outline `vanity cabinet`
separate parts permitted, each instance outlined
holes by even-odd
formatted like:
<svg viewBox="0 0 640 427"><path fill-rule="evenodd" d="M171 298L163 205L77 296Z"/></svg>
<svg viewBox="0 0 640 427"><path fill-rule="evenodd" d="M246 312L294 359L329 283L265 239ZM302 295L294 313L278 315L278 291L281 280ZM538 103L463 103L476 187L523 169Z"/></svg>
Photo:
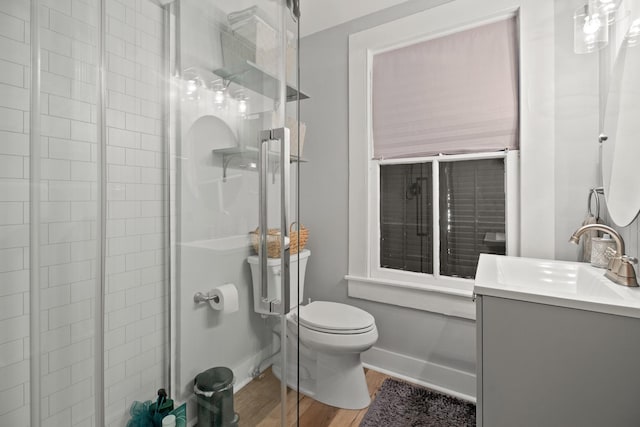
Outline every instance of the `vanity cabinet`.
<svg viewBox="0 0 640 427"><path fill-rule="evenodd" d="M611 314L478 294L476 301L477 307L478 383L477 426L493 427L608 426L640 426L640 319Z"/></svg>

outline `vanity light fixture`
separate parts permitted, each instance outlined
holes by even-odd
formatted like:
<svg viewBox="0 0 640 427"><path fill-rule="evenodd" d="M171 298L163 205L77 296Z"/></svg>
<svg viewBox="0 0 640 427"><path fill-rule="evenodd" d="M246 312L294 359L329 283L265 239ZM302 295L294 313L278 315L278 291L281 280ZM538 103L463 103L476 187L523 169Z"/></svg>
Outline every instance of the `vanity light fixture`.
<svg viewBox="0 0 640 427"><path fill-rule="evenodd" d="M608 26L612 24L617 20L622 19L626 14L622 5L622 0L589 0L586 4L577 9L574 14L574 52L580 54L593 52L603 48L608 44L609 34L609 30Z"/></svg>
<svg viewBox="0 0 640 427"><path fill-rule="evenodd" d="M603 48L607 45L609 33L608 28L608 13L603 10L609 2L602 3L601 0L590 0L588 3L578 8L574 14L574 52L580 54L593 52Z"/></svg>
<svg viewBox="0 0 640 427"><path fill-rule="evenodd" d="M247 104L245 99L241 99L240 101L239 99L238 111L242 114L246 113L247 109Z"/></svg>
<svg viewBox="0 0 640 427"><path fill-rule="evenodd" d="M617 13L621 5L621 0L598 0L598 4L597 6L601 11L602 13L606 15L608 24L612 24L617 18Z"/></svg>
<svg viewBox="0 0 640 427"><path fill-rule="evenodd" d="M187 94L191 94L194 93L197 89L197 82L195 79L191 79L187 81L187 85L186 90L187 90Z"/></svg>
<svg viewBox="0 0 640 427"><path fill-rule="evenodd" d="M628 46L637 46L640 42L640 17L639 19L634 20L631 25L627 33L626 38L626 42Z"/></svg>
<svg viewBox="0 0 640 427"><path fill-rule="evenodd" d="M225 99L225 89L223 85L219 83L215 83L213 88L214 94L214 102L216 105L220 105L224 103Z"/></svg>
<svg viewBox="0 0 640 427"><path fill-rule="evenodd" d="M224 109L226 106L227 90L228 84L227 86L223 80L216 80L211 83L211 89L213 92L213 101L215 106L219 109Z"/></svg>
<svg viewBox="0 0 640 427"><path fill-rule="evenodd" d="M247 108L247 100L243 98L238 101L238 111L241 116L244 117L246 116Z"/></svg>
<svg viewBox="0 0 640 427"><path fill-rule="evenodd" d="M201 81L198 77L192 76L185 76L185 87L184 92L187 100L196 100L200 99L199 89L203 86Z"/></svg>
<svg viewBox="0 0 640 427"><path fill-rule="evenodd" d="M249 98L245 95L244 91L240 90L240 91L236 92L234 96L237 102L237 110L240 117L245 118L247 114L248 108L248 100Z"/></svg>
<svg viewBox="0 0 640 427"><path fill-rule="evenodd" d="M184 93L185 99L192 100L200 100L200 89L205 86L204 82L197 71L193 68L188 68L184 70L182 77L182 93Z"/></svg>

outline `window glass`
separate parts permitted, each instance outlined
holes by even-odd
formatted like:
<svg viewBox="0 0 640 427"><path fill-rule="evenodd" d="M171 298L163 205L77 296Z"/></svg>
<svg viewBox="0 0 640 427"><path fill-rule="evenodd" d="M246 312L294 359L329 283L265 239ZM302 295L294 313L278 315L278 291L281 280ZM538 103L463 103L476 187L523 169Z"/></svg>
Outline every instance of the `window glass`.
<svg viewBox="0 0 640 427"><path fill-rule="evenodd" d="M433 190L432 167L431 163L420 163L422 164L380 165L380 267L425 273L433 273L433 239L433 227L432 198Z"/></svg>
<svg viewBox="0 0 640 427"><path fill-rule="evenodd" d="M480 252L505 255L505 206L504 159L483 159L479 160L448 162L440 162L439 176L440 248L440 275L474 278Z"/></svg>

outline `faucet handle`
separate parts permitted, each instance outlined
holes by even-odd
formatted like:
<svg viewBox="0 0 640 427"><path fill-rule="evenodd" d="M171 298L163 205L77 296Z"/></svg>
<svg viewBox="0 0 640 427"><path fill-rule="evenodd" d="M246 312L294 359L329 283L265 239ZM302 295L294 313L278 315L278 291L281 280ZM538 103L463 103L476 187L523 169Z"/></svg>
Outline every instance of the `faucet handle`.
<svg viewBox="0 0 640 427"><path fill-rule="evenodd" d="M623 255L621 258L622 262L628 263L631 264L637 264L638 262L638 258L632 257L627 255Z"/></svg>

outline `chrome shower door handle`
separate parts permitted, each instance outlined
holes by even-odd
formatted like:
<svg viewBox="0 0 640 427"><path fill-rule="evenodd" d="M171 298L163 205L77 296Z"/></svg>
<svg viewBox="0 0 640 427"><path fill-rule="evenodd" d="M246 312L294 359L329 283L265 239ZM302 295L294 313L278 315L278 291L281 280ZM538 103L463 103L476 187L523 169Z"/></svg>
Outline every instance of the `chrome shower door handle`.
<svg viewBox="0 0 640 427"><path fill-rule="evenodd" d="M258 155L259 179L259 237L258 254L260 265L260 285L261 293L260 298L263 303L269 303L268 288L267 261L268 256L267 245L268 226L267 221L267 178L268 156L269 141L271 140L271 130L265 130L260 133L260 137Z"/></svg>
<svg viewBox="0 0 640 427"><path fill-rule="evenodd" d="M269 130L265 130L260 133L260 145L258 154L259 172L259 248L258 252L260 263L260 279L261 299L263 303L273 303L269 295L267 262L268 258L267 242L268 234L268 218L267 175L269 163L269 142L274 141L280 141L280 146L278 158L281 172L280 181L280 239L281 281L282 289L281 294L282 314L287 314L290 309L290 254L289 229L287 225L289 221L290 169L290 133L288 128L280 128Z"/></svg>
<svg viewBox="0 0 640 427"><path fill-rule="evenodd" d="M290 194L290 132L288 128L284 127L272 130L272 137L281 142L279 159L281 170L281 177L280 193L281 207L280 211L281 217L280 236L281 240L280 245L281 251L280 255L282 270L281 278L282 290L282 314L287 314L290 310L290 296L291 292L290 285L290 243L289 216L290 202L289 198Z"/></svg>

